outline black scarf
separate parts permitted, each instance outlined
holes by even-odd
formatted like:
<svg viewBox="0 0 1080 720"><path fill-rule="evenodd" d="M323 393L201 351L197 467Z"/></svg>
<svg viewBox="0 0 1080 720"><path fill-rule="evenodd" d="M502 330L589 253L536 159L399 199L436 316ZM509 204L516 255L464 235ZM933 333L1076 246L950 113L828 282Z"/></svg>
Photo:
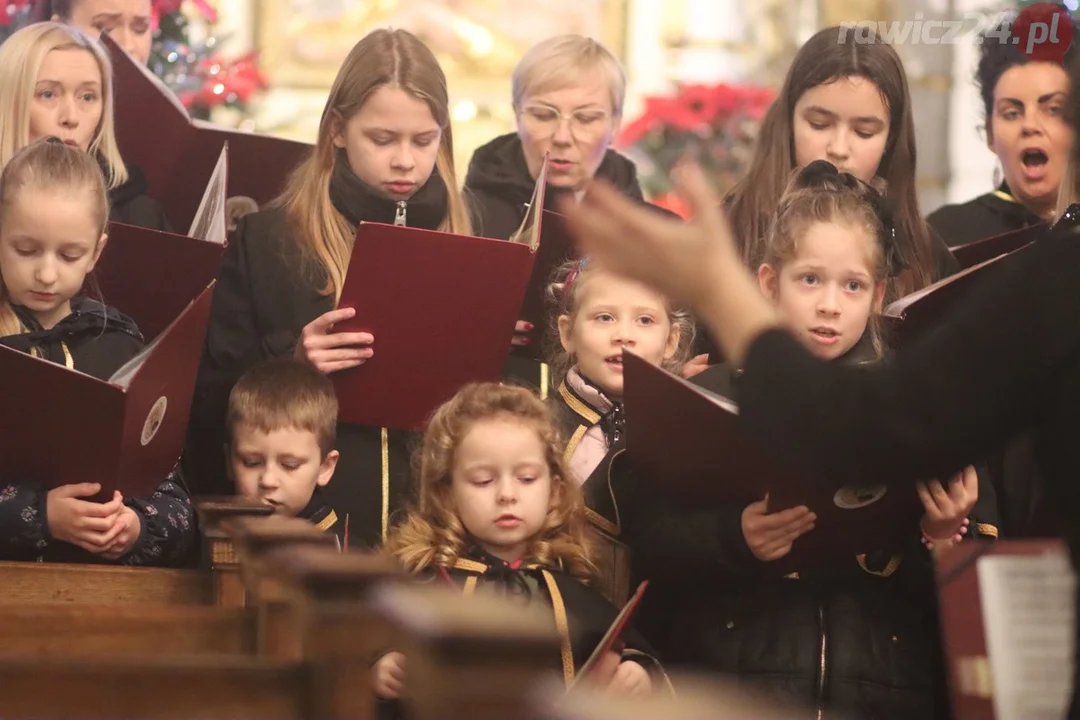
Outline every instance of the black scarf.
<svg viewBox="0 0 1080 720"><path fill-rule="evenodd" d="M363 182L352 170L344 150L336 150L334 166L329 188L331 202L350 224L356 227L361 221L394 224L399 203L382 195L375 189ZM411 198L404 202L407 226L432 230L438 228L446 218L448 210L448 190L436 167L427 181Z"/></svg>
<svg viewBox="0 0 1080 720"><path fill-rule="evenodd" d="M43 328L34 315L25 306L13 305L13 311L28 332L0 339L4 345L23 352L30 352L32 347L41 346L46 347L64 341L74 341L82 337L101 334L107 331L124 332L142 341L143 337L134 321L113 308L86 297L79 297L72 300L71 305L72 312L50 329Z"/></svg>

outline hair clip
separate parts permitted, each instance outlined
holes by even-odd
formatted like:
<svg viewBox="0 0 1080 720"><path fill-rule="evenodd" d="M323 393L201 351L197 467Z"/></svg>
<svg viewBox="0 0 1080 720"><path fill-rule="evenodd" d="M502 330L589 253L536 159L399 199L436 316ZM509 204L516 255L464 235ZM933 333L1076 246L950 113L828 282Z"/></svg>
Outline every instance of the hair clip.
<svg viewBox="0 0 1080 720"><path fill-rule="evenodd" d="M572 287L579 274L585 269L589 261L589 257L583 257L568 274L564 282L559 304L559 315L566 314Z"/></svg>
<svg viewBox="0 0 1080 720"><path fill-rule="evenodd" d="M56 136L48 136L45 141L48 143L61 145L65 144L63 140Z"/></svg>

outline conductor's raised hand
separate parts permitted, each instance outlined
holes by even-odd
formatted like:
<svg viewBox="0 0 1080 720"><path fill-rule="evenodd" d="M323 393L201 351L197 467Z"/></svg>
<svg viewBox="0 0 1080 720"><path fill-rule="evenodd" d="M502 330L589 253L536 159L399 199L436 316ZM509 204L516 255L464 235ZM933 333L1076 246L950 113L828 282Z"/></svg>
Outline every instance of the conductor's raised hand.
<svg viewBox="0 0 1080 720"><path fill-rule="evenodd" d="M694 163L686 163L673 173L676 189L691 210L692 219L686 222L668 217L626 197L601 180L594 181L580 204L565 199L559 207L587 255L609 270L652 285L670 297L695 304L707 295L716 263L739 262L732 235L714 194L701 170Z"/></svg>
<svg viewBox="0 0 1080 720"><path fill-rule="evenodd" d="M334 326L338 323L353 318L356 313L355 308L340 308L325 313L306 325L303 329L294 354L297 359L305 360L325 374L359 366L373 356L372 344L374 340L372 333L362 332L334 332Z"/></svg>
<svg viewBox="0 0 1080 720"><path fill-rule="evenodd" d="M742 530L748 546L755 557L766 562L775 561L785 556L791 551L794 541L815 527L816 515L805 506L801 506L772 513L768 512L768 497L767 499L749 504L742 512Z"/></svg>

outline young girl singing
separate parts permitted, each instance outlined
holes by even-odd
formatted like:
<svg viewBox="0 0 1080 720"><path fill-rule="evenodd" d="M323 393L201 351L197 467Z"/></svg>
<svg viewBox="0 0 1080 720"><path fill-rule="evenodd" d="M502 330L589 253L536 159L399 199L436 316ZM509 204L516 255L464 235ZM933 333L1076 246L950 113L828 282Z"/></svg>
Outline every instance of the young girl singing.
<svg viewBox="0 0 1080 720"><path fill-rule="evenodd" d="M340 296L358 223L366 221L470 234L469 214L458 189L454 165L446 79L433 53L408 31L379 29L364 37L346 58L331 89L311 156L295 170L274 207L244 217L233 235L219 271L204 354L196 389L188 447L193 471L200 479L199 492L228 493L231 487L223 474L226 408L230 389L243 372L262 359L293 355L328 373L361 365L376 352L376 339L369 333L334 332L334 324L356 315L352 308L334 309ZM385 538L392 518L407 494L410 464L407 433L385 428L341 424L338 428L339 479L326 490L339 515L349 518L350 544L375 547ZM422 324L414 328L419 337L426 331Z"/></svg>
<svg viewBox="0 0 1080 720"><path fill-rule="evenodd" d="M143 348L142 336L131 319L83 294L84 281L97 262L105 245L108 210L105 183L96 161L83 151L54 138L33 144L15 154L0 173L0 343L105 380ZM64 485L48 491L36 482L6 478L0 480L0 558L24 560L107 560L129 565L178 565L186 561L197 534L190 499L175 472L148 498L122 498L118 492L106 504L84 500L101 491L97 484ZM58 451L63 451L64 438L56 438Z"/></svg>
<svg viewBox="0 0 1080 720"><path fill-rule="evenodd" d="M766 501L702 512L665 507L662 496L627 506L644 509L625 521L637 571L659 587L643 610L643 626L664 639L672 662L730 675L772 696L807 706L806 717L947 718L933 580L926 547L957 542L966 536L996 535L995 527L971 519L977 498L979 519L993 511L993 492L971 467L949 483L925 482L917 488L926 512L907 538L883 539L879 550L781 578L768 564L787 555L803 534L813 531L816 518L806 506L770 512ZM774 302L788 328L819 358L858 365L878 361L883 352L877 319L888 278L902 269L885 205L874 189L821 160L806 166L783 197L757 274L762 292ZM706 370L694 381L730 397L737 397L738 375L723 365Z"/></svg>
<svg viewBox="0 0 1080 720"><path fill-rule="evenodd" d="M628 589L628 558L619 541L620 523L618 504L610 477L610 463L620 453L624 431L622 353L625 348L651 363L677 373L686 361L695 328L687 313L647 286L609 273L587 260L569 262L556 271L547 292L548 301L555 309L556 324L551 331L549 362L557 389L551 401L556 419L567 443L564 455L574 480L583 488L590 525L598 532L596 549L601 572L601 587L616 603L625 600Z"/></svg>
<svg viewBox="0 0 1080 720"><path fill-rule="evenodd" d="M74 27L60 23L42 22L20 29L0 45L0 167L7 163L17 150L38 139L55 136L88 152L97 159L106 180L110 204L110 220L132 225L169 230L169 224L159 205L147 195L148 183L139 168L125 164L119 152L113 124L113 75L111 61L101 45Z"/></svg>
<svg viewBox="0 0 1080 720"><path fill-rule="evenodd" d="M385 548L410 571L437 581L463 586L465 594L492 590L530 602L539 601L552 608L561 640L562 656L551 660L569 684L617 615L615 608L588 585L595 570L585 542L585 524L580 494L562 459L560 437L547 406L526 389L490 384L469 385L436 411L426 431L418 459L419 504L390 535ZM630 632L622 658L609 682L612 689L635 695L646 694L667 681L643 638ZM392 651L377 660L372 670L376 695L383 699L398 698L407 680L405 657Z"/></svg>

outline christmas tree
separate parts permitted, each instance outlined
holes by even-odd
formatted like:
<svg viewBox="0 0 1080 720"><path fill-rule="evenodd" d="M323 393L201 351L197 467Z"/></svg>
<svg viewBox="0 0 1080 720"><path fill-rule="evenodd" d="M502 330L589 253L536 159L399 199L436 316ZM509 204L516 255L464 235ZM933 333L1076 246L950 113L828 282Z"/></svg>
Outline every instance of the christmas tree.
<svg viewBox="0 0 1080 720"><path fill-rule="evenodd" d="M198 42L191 41L191 23L184 10L185 0L155 0L154 5L157 27L148 67L175 92L194 117L207 120L216 107L227 107L246 115L246 108L254 93L265 88L266 84L256 65L254 51L232 60L222 58L218 48L223 40L209 31L205 40ZM211 30L217 21L216 10L205 0L192 0L191 6Z"/></svg>
<svg viewBox="0 0 1080 720"><path fill-rule="evenodd" d="M266 84L256 65L254 51L232 60L223 58L218 50L222 40L213 33L213 27L217 21L216 11L207 0L153 0L152 4L155 27L154 40L148 67L171 88L195 118L208 119L215 108L225 107L238 111L241 116L247 116L247 105L256 92L265 88ZM0 42L44 13L47 18L48 9L35 8L35 0L0 0ZM206 40L194 43L190 37L192 28L186 9L207 25Z"/></svg>

